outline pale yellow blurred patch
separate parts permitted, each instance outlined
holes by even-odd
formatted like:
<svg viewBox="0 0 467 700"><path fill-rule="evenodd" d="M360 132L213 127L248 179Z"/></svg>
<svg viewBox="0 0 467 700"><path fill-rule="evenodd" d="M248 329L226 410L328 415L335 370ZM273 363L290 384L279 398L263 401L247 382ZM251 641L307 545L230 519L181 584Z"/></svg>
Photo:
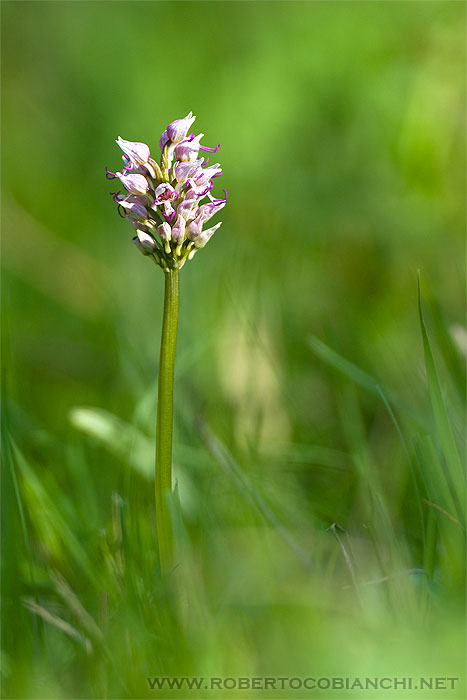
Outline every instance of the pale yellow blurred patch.
<svg viewBox="0 0 467 700"><path fill-rule="evenodd" d="M255 326L240 323L237 315L233 313L227 316L223 329L219 329L220 342L218 346L220 379L226 393L236 408L235 415L235 423L236 436L240 443L251 445L253 441L259 449L269 442L287 441L290 437L290 423L283 403L282 381L279 370L281 363L278 359L278 349L276 345L273 332L264 318L257 320Z"/></svg>
<svg viewBox="0 0 467 700"><path fill-rule="evenodd" d="M459 350L463 355L465 357L467 357L467 329L460 324L456 324L451 327L451 333L454 340Z"/></svg>

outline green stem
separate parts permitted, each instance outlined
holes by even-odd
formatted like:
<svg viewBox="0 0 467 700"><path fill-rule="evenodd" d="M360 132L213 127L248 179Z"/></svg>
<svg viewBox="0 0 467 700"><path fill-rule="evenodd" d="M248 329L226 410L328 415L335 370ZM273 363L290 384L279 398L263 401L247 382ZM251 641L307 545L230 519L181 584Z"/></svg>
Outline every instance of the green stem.
<svg viewBox="0 0 467 700"><path fill-rule="evenodd" d="M172 535L170 517L168 508L167 495L172 489L172 453L174 369L176 346L179 303L179 269L170 269L165 272L165 292L159 368L156 437L155 490L157 537L159 549L160 561L162 571L167 572L171 566L172 544Z"/></svg>

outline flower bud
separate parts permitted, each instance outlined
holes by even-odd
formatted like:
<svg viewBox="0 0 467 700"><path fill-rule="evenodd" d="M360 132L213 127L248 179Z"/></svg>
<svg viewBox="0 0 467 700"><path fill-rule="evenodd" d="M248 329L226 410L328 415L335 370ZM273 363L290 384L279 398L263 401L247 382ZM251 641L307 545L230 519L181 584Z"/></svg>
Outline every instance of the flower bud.
<svg viewBox="0 0 467 700"><path fill-rule="evenodd" d="M130 159L133 163L142 165L146 163L150 156L150 149L145 143L126 141L119 136L116 142L122 150Z"/></svg>
<svg viewBox="0 0 467 700"><path fill-rule="evenodd" d="M197 237L190 239L194 241L196 248L201 248L205 246L217 229L222 225L221 221L214 226L206 230L201 232Z"/></svg>
<svg viewBox="0 0 467 700"><path fill-rule="evenodd" d="M120 180L129 193L134 194L146 194L149 188L148 182L144 176L139 174L127 174L119 173L118 176Z"/></svg>
<svg viewBox="0 0 467 700"><path fill-rule="evenodd" d="M147 255L151 254L156 251L158 247L156 242L152 236L145 232L141 230L137 230L137 235L133 239L133 241L138 248L143 254Z"/></svg>
<svg viewBox="0 0 467 700"><path fill-rule="evenodd" d="M128 210L133 218L144 220L144 221L148 219L148 212L141 200L146 201L146 197L140 197L139 199L137 195L131 195L118 202L119 205Z"/></svg>
<svg viewBox="0 0 467 700"><path fill-rule="evenodd" d="M203 220L199 212L194 220L189 223L187 230L187 238L190 240L195 241L200 234L202 230Z"/></svg>
<svg viewBox="0 0 467 700"><path fill-rule="evenodd" d="M196 118L192 116L192 112L190 112L185 118L176 120L170 123L167 128L166 132L168 137L173 143L177 143L181 141L186 138L188 131Z"/></svg>
<svg viewBox="0 0 467 700"><path fill-rule="evenodd" d="M186 225L186 221L182 216L178 216L176 221L172 228L172 240L176 245L180 245L182 243L185 236Z"/></svg>
<svg viewBox="0 0 467 700"><path fill-rule="evenodd" d="M146 225L136 219L135 219L128 215L126 218L128 222L132 225L135 230L140 230L146 232L149 230Z"/></svg>
<svg viewBox="0 0 467 700"><path fill-rule="evenodd" d="M167 130L165 130L161 135L160 139L159 140L159 146L161 150L161 152L169 141L170 140L167 133Z"/></svg>
<svg viewBox="0 0 467 700"><path fill-rule="evenodd" d="M170 242L171 238L171 227L169 223L165 222L158 226L156 230L158 235L162 242Z"/></svg>

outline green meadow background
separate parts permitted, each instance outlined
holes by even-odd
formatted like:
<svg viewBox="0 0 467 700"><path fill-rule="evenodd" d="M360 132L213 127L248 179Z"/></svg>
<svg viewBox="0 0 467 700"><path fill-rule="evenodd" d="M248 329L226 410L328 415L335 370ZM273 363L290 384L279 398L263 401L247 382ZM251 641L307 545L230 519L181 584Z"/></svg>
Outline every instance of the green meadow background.
<svg viewBox="0 0 467 700"><path fill-rule="evenodd" d="M463 2L411 2L2 2L3 287L2 688L7 698L276 698L465 698L465 484L465 18ZM222 226L206 248L183 269L176 384L174 467L178 490L171 505L177 542L177 567L166 581L160 575L156 556L153 471L156 388L164 277L131 243L132 228L118 217L104 173L122 163L116 137L147 142L158 159L158 137L168 122L191 111L207 146L219 143L224 176L213 192L229 191ZM372 690L150 690L146 678L158 676L240 677L414 677L458 677L455 688ZM423 318L418 306L418 270Z"/></svg>

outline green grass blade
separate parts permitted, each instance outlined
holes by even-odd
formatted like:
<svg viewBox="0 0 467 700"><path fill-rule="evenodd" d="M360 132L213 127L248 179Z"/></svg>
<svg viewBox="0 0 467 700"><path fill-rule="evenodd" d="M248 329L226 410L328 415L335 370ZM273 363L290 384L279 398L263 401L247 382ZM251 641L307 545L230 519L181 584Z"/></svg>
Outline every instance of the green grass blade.
<svg viewBox="0 0 467 700"><path fill-rule="evenodd" d="M328 364L336 369L346 376L354 382L373 394L378 394L378 384L374 378L343 357L316 337L312 336L309 341L310 346L314 353Z"/></svg>
<svg viewBox="0 0 467 700"><path fill-rule="evenodd" d="M426 371L431 402L438 436L445 460L447 471L447 476L460 517L465 523L465 477L458 451L455 441L442 392L438 374L426 328L422 308L420 274L418 280L418 310L423 343Z"/></svg>
<svg viewBox="0 0 467 700"><path fill-rule="evenodd" d="M70 421L74 428L90 436L101 443L113 454L129 465L143 477L153 479L153 460L154 448L151 440L136 428L113 414L100 408L84 407L74 407L69 414Z"/></svg>
<svg viewBox="0 0 467 700"><path fill-rule="evenodd" d="M383 392L387 399L392 404L409 409L397 395L390 391L372 376L342 356L315 336L311 336L309 340L309 344L312 350L318 357L352 381L366 390L380 399ZM413 419L418 419L414 415Z"/></svg>
<svg viewBox="0 0 467 700"><path fill-rule="evenodd" d="M242 496L250 502L261 516L275 529L303 563L307 569L311 569L311 561L308 553L295 539L288 530L278 519L263 498L253 486L247 476L226 446L214 432L205 424L202 430L208 448L225 473L230 477L237 487Z"/></svg>

